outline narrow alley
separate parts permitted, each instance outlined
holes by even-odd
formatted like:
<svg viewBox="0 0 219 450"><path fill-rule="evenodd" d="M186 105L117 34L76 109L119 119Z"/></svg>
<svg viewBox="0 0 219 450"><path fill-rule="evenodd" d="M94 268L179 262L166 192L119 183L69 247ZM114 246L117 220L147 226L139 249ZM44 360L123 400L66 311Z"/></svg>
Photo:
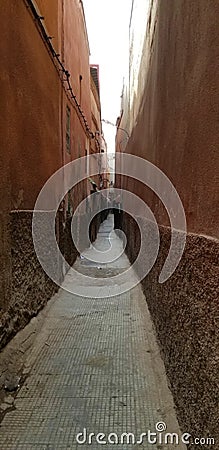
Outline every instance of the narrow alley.
<svg viewBox="0 0 219 450"><path fill-rule="evenodd" d="M98 448L95 436L103 432L110 439L105 448L112 449L112 445L119 449L135 449L142 433L157 432L155 425L164 422L167 427L168 432L180 434L171 394L168 388L166 376L150 317L140 285L136 286L132 291L113 297L94 298L100 287L98 283L98 273L106 275L105 290L110 294L110 276L129 267L128 259L124 253L119 259L111 263L96 264L87 258L92 257L92 247L86 253L86 258L77 258L75 265L79 271L89 270L90 276L95 276L90 282L91 298L77 297L61 289L50 302L43 327L36 337L31 349L25 358L24 371L27 378L17 394L13 406L8 404L9 409L3 420L0 431L0 448L14 450L45 450ZM97 237L96 246L104 254L109 245L109 235L115 248L121 250L123 244L113 230L113 215L109 215L101 226ZM66 283L76 283L74 277L66 275ZM163 445L162 448L185 448L181 445ZM85 443L84 434L79 438L80 446L76 439L78 433L84 433L85 428L87 435ZM142 448L152 448L144 436ZM122 433L131 433L134 435L121 441ZM157 437L157 445L152 446L156 449L160 448ZM95 434L89 442L89 433Z"/></svg>
<svg viewBox="0 0 219 450"><path fill-rule="evenodd" d="M149 450L219 450L219 213L218 202L219 180L219 125L218 116L219 94L219 0L0 0L0 358L0 450L98 450L102 445L109 450L135 450L140 447Z"/></svg>

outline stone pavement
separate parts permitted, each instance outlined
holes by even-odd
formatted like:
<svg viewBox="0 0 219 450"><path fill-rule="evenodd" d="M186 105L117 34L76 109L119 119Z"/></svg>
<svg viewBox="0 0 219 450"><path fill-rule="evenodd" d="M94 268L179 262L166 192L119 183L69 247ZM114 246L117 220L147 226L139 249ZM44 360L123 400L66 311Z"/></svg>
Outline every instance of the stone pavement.
<svg viewBox="0 0 219 450"><path fill-rule="evenodd" d="M0 450L20 450L97 449L102 447L96 440L97 433L103 433L107 436L98 439L107 441L103 448L131 449L184 449L183 445L173 445L149 444L145 437L141 446L137 442L141 434L148 431L156 432L156 423L166 422L168 432L180 433L170 392L167 386L167 380L144 296L139 285L131 290L113 297L109 297L113 286L110 277L123 271L129 267L129 261L123 252L119 259L111 263L105 259L105 264L88 260L94 254L92 248L84 252L84 258L78 258L74 267L82 273L96 277L87 282L86 289L90 296L81 297L61 289L54 298L48 312L46 320L27 357L24 370L27 378L17 394L13 407L8 410L1 424L0 433ZM111 231L112 252L122 251L122 242L112 229L114 219L110 216L101 226L95 248L102 252L109 248L109 234ZM81 444L77 443L76 436L85 429L94 435L90 446L88 440ZM66 276L66 286L77 283L77 276L71 273ZM128 444L126 438L122 441L121 435L126 432L133 433ZM101 273L105 278L105 285L97 283ZM101 291L106 293L102 297L94 296ZM108 433L117 433L110 437Z"/></svg>

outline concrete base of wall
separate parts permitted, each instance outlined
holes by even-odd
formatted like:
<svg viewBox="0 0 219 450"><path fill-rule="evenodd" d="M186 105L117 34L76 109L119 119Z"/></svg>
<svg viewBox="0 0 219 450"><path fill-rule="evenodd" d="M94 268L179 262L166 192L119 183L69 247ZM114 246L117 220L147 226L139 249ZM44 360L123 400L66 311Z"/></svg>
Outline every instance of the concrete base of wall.
<svg viewBox="0 0 219 450"><path fill-rule="evenodd" d="M158 284L158 278L169 250L170 242L170 229L166 227L160 227L160 249L157 261L147 277L143 280L142 285L153 321L155 326L171 388L173 393L179 420L182 431L191 433L194 437L218 437L218 397L219 375L218 367L219 329L218 310L219 312L218 287L216 276L218 272L219 250L218 241L204 236L188 234L186 246L181 262L175 272L169 280L162 284ZM140 234L135 221L128 215L124 214L122 228L128 238L127 252L132 263L137 256L140 243ZM140 218L147 233L147 222ZM193 444L191 448L197 448Z"/></svg>
<svg viewBox="0 0 219 450"><path fill-rule="evenodd" d="M58 288L46 275L41 267L39 262L36 257L33 245L31 232L32 232L32 212L11 212L11 263L12 271L11 298L1 315L0 338L0 349L22 328L28 323L31 317L35 316L38 312L46 303L49 298L56 292Z"/></svg>
<svg viewBox="0 0 219 450"><path fill-rule="evenodd" d="M0 323L0 349L4 347L14 335L26 325L32 317L36 316L40 310L44 307L47 302L57 291L59 287L52 281L48 277L42 268L36 256L32 239L32 212L28 211L16 211L11 213L10 218L11 266L11 296L4 308L1 310ZM61 251L69 265L72 266L78 256L78 252L74 245L71 236L71 217L69 217L63 227L63 217L59 215L56 222L59 246ZM93 222L91 228L90 233L93 241L95 240L99 226L103 218L99 215ZM79 229L80 240L83 239L83 229ZM85 249L88 244L86 240L81 245ZM82 228L87 220L81 220ZM54 261L54 271L56 262L58 261Z"/></svg>

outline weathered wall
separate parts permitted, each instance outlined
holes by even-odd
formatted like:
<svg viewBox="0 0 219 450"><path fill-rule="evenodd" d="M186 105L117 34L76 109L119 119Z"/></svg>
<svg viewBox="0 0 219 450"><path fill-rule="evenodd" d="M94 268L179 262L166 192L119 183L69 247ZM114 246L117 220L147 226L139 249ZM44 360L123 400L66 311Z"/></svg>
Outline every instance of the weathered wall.
<svg viewBox="0 0 219 450"><path fill-rule="evenodd" d="M1 315L0 342L0 349L14 336L14 334L26 325L31 318L36 315L39 310L45 305L47 301L57 289L57 286L52 283L45 274L38 261L33 247L32 236L32 228L31 224L32 218L32 213L28 212L11 212L10 217L11 245L11 261L12 267L11 290L11 296L10 301Z"/></svg>
<svg viewBox="0 0 219 450"><path fill-rule="evenodd" d="M62 165L60 142L59 111L59 103L60 81L52 61L36 27L32 16L27 9L23 1L19 3L8 0L1 3L1 29L0 50L2 65L0 80L1 97L0 112L2 130L6 130L1 135L1 143L4 150L2 157L6 159L9 164L12 201L9 209L29 209L33 208L37 195L49 176ZM16 17L16 20L11 20L11 17Z"/></svg>
<svg viewBox="0 0 219 450"><path fill-rule="evenodd" d="M10 229L10 211L14 209L32 209L39 191L49 176L62 165L62 160L59 135L60 131L59 124L59 96L60 84L56 70L36 27L32 17L23 2L6 1L0 3L0 27L1 31L0 48L1 65L0 82L0 95L1 99L0 106L0 132L2 149L1 156L1 190L0 203L1 225L1 268L1 310L6 312L12 301L13 290L12 283L12 271L11 248L13 244ZM11 20L14 16L17 20Z"/></svg>
<svg viewBox="0 0 219 450"><path fill-rule="evenodd" d="M217 279L219 274L218 262L219 258L219 250L218 241L212 238L204 237L190 233L187 237L187 244L180 264L170 279L162 285L157 282L170 247L170 228L160 226L160 249L157 261L147 277L143 280L142 285L153 321L155 326L172 392L173 392L177 413L182 432L189 432L194 437L214 437L217 442L219 438L218 429L219 424L218 411L218 387L219 383L218 366L219 331L219 292ZM135 221L125 213L122 228L128 238L127 253L131 262L135 260L139 252L140 236ZM148 232L149 226L145 218L138 218L142 224L144 235ZM200 446L193 445L190 447L199 450ZM212 449L216 446L208 447Z"/></svg>
<svg viewBox="0 0 219 450"><path fill-rule="evenodd" d="M101 130L100 111L100 101L99 96L91 74L90 84L91 98L91 104L92 124L92 129L93 133L94 133Z"/></svg>
<svg viewBox="0 0 219 450"><path fill-rule="evenodd" d="M44 18L42 20L50 37L52 38L52 42L55 49L58 53L62 53L62 44L63 22L62 18L63 12L63 1L55 0L35 0L35 5L37 6L39 15Z"/></svg>
<svg viewBox="0 0 219 450"><path fill-rule="evenodd" d="M0 205L0 263L1 267L0 274L0 311L5 308L10 300L11 294L11 261L10 252L11 244L10 240L9 221L10 190L10 186L8 172L9 174L9 168L8 161L6 161L2 158L0 158L0 196L1 200ZM1 119L0 121L0 132L1 134L5 132L1 125Z"/></svg>
<svg viewBox="0 0 219 450"><path fill-rule="evenodd" d="M219 237L218 220L217 195L219 183L218 174L219 159L218 154L219 131L218 112L219 95L218 86L219 80L218 53L219 41L218 28L219 6L218 2L193 1L175 0L174 5L167 0L155 2L158 6L154 20L147 29L148 34L145 38L145 46L139 73L136 73L142 91L142 82L144 86L141 105L138 110L138 114L126 152L134 153L155 163L171 180L176 187L185 207L189 231ZM165 214L158 205L156 212L160 223L168 224ZM147 194L147 202L150 202L150 195ZM121 122L121 126L126 128L125 123Z"/></svg>
<svg viewBox="0 0 219 450"><path fill-rule="evenodd" d="M0 54L1 62L0 85L0 134L2 149L1 155L0 176L2 180L0 191L0 216L1 222L0 231L1 269L0 282L0 347L1 347L41 309L57 288L46 276L39 265L34 252L31 235L31 218L36 199L41 189L49 177L64 164L84 155L90 146L89 138L74 102L70 97L63 75L57 66L42 36L37 19L33 16L31 8L26 1L15 2L11 0L0 2ZM81 2L68 0L64 2L60 0L36 0L35 4L46 30L52 38L51 41L56 51L60 53L60 57L71 74L70 80L78 101L81 100L81 105L89 125L91 125L90 73L89 58L89 49L83 11ZM69 204L67 196L61 223L58 219L57 237L62 251L70 264L74 262L77 252L70 238L70 220L66 213ZM87 184L82 182L71 194L71 213L86 194ZM66 149L66 110L67 104L71 109L70 126L70 154ZM80 93L79 78L82 74L82 88ZM52 190L51 195L56 196L56 191ZM93 231L93 239L96 232L96 227ZM79 232L81 224L78 225Z"/></svg>
<svg viewBox="0 0 219 450"><path fill-rule="evenodd" d="M154 268L143 282L146 298L156 327L177 409L181 427L195 436L218 436L218 339L218 292L216 280L218 273L218 219L219 211L217 205L219 156L218 158L219 132L218 117L219 89L218 53L219 43L218 27L219 15L219 2L175 0L177 1L160 0L152 3L151 14L149 13L147 29L139 72L135 73L138 90L131 106L129 96L124 103L126 110L120 126L129 130L132 135L125 151L147 159L159 167L168 176L175 186L184 204L188 227L187 245L181 263L170 280L160 285L157 279L169 248L169 223L167 214L156 196L148 189L132 180L123 179L122 186L130 189L145 200L155 214L157 220L160 225L161 243L159 258ZM126 215L122 225L129 239L128 252L131 261L136 253L136 226Z"/></svg>
<svg viewBox="0 0 219 450"><path fill-rule="evenodd" d="M92 74L91 67L90 69L90 88L91 110L91 128L92 132L95 137L91 142L90 150L90 154L93 154L92 158L90 161L90 166L91 174L95 167L97 171L97 176L92 176L92 178L95 182L99 190L100 184L100 178L98 175L100 173L102 164L102 157L95 155L100 152L101 144L100 146L101 138L101 113L100 100L98 92ZM92 186L90 184L89 189L92 190ZM99 146L98 144L99 141Z"/></svg>
<svg viewBox="0 0 219 450"><path fill-rule="evenodd" d="M90 77L89 54L89 46L85 21L82 5L80 1L65 0L64 5L64 38L63 42L64 50L64 62L66 67L71 74L71 83L75 94L86 116L89 126L91 126L91 117L90 94ZM83 77L80 84L80 74ZM79 88L81 83L81 89Z"/></svg>
<svg viewBox="0 0 219 450"><path fill-rule="evenodd" d="M49 279L42 268L36 256L33 244L32 235L32 212L28 211L13 211L10 215L11 253L12 274L11 279L11 295L10 302L5 310L1 315L0 332L0 349L22 328L28 323L31 318L37 314L51 297L58 290L58 286ZM68 220L63 228L64 221L63 212L57 215L56 222L57 237L60 249L65 258L69 264L73 264L78 254L71 239L71 233L70 220ZM53 260L55 270L56 268L57 260Z"/></svg>
<svg viewBox="0 0 219 450"><path fill-rule="evenodd" d="M62 47L63 61L70 74L70 81L74 92L85 116L89 127L92 128L91 111L90 71L89 58L89 45L83 7L82 3L78 1L66 0L63 4L63 24L64 24L62 36L63 36ZM63 131L64 164L89 154L93 141L86 132L82 121L74 102L70 101L70 98L64 95L62 102L62 113ZM73 211L89 192L90 187L90 183L85 181L74 188L71 193L71 200ZM71 154L66 153L66 138L65 134L66 124L66 106L68 105L71 111ZM83 218L81 218L79 227L82 226Z"/></svg>

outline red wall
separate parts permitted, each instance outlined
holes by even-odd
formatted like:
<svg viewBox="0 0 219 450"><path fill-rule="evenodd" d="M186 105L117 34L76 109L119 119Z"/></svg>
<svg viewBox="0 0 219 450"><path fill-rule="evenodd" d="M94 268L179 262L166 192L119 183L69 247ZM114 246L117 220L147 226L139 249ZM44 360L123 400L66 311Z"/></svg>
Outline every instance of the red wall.
<svg viewBox="0 0 219 450"><path fill-rule="evenodd" d="M70 80L75 94L87 119L89 126L91 126L90 92L90 78L89 55L89 46L86 33L86 30L81 2L69 0L65 0L64 5L64 62L67 69L71 75ZM80 85L79 76L82 75L81 88L81 103L80 100Z"/></svg>
<svg viewBox="0 0 219 450"><path fill-rule="evenodd" d="M219 93L219 64L218 59L219 37L218 31L219 11L219 2L177 0L173 2L166 0L158 1L158 10L153 43L150 50L150 61L148 73L142 67L140 76L145 78L145 87L140 111L127 148L128 152L141 156L156 164L172 181L181 197L185 208L189 231L196 233L218 237L218 211L219 127L218 115ZM145 199L156 211L160 224L168 224L164 209L160 206L158 201L149 191L145 190ZM142 187L136 186L137 192L141 195Z"/></svg>
<svg viewBox="0 0 219 450"><path fill-rule="evenodd" d="M0 48L2 65L0 86L1 92L1 102L0 106L1 118L1 141L4 158L9 161L11 177L11 209L29 209L33 208L37 194L47 179L62 163L60 143L59 116L59 106L60 82L56 70L36 27L31 15L22 2L7 1L0 4L1 30ZM17 17L12 22L11 17Z"/></svg>
<svg viewBox="0 0 219 450"><path fill-rule="evenodd" d="M91 103L90 80L89 51L89 47L82 5L79 1L66 0L63 4L63 21L64 25L63 32L62 52L64 65L70 74L70 81L73 91L76 96L86 118L88 124L91 128ZM64 93L63 98L63 109L62 113L63 117L63 144L64 164L77 158L85 156L86 150L89 155L90 139L86 131L81 117L72 99ZM71 194L72 200L72 205L74 209L86 195L87 189L87 183L85 182L77 186ZM65 137L66 127L66 109L67 103L71 110L71 156L66 151ZM80 76L83 77L80 84Z"/></svg>
<svg viewBox="0 0 219 450"><path fill-rule="evenodd" d="M62 18L62 11L63 7L62 4L63 2L59 0L35 0L35 4L37 5L39 13L43 18L43 22L50 37L52 37L52 42L55 49L59 54L61 52L62 44L61 46L62 40L62 29L63 25Z"/></svg>
<svg viewBox="0 0 219 450"><path fill-rule="evenodd" d="M10 186L12 197L10 209L32 209L38 193L49 176L63 164L85 154L85 149L89 150L89 145L86 133L75 107L74 101L67 97L66 92L61 87L61 82L51 57L41 37L30 12L22 1L19 5L11 0L1 3L1 40L0 45L2 62L1 81L1 109L2 145L7 166L9 164L11 173ZM79 102L79 75L82 74L82 107L89 125L91 124L90 74L89 61L89 49L86 35L82 9L80 3L67 0L64 4L64 14L62 18L61 2L46 2L42 0L37 0L39 11L44 17L43 22L51 35L55 38L53 43L64 50L63 59L66 67L71 74L70 82ZM71 156L66 151L66 107L67 103L71 109ZM64 40L58 43L62 36L61 28L64 23ZM16 17L15 21L10 20L12 16Z"/></svg>
<svg viewBox="0 0 219 450"><path fill-rule="evenodd" d="M159 226L160 246L157 260L150 272L141 282L145 296L161 347L170 387L174 396L180 427L193 436L218 436L218 427L215 419L218 415L218 405L215 393L218 385L218 369L215 363L218 359L218 273L219 250L218 241L219 231L218 227L219 211L218 205L219 169L219 37L218 29L219 19L219 2L202 0L155 0L150 3L158 6L155 21L151 20L146 29L151 31L151 39L146 40L149 44L143 54L143 63L137 76L144 88L142 95L135 104L138 113L126 151L134 155L147 159L159 167L172 181L181 197L185 208L188 226L188 232L184 252L180 262L173 275L164 283L159 283L159 277L170 248L171 230L165 226ZM131 180L122 180L128 189L142 197L155 213L159 225L169 225L168 218L157 197L149 190ZM140 237L138 228L132 217L123 214L122 228L127 237L127 253L132 263L136 258L140 248ZM144 236L150 235L150 222L140 217ZM127 129L127 107L120 126ZM144 256L143 267L150 253L150 247ZM190 444L187 449L201 448ZM117 137L117 147L121 136L120 131Z"/></svg>
<svg viewBox="0 0 219 450"><path fill-rule="evenodd" d="M0 194L0 216L1 222L0 235L0 252L2 256L1 265L5 267L0 278L1 306L10 296L11 247L9 229L9 214L11 210L32 210L39 192L49 177L64 164L76 158L85 154L85 149L89 150L89 140L75 107L75 103L70 98L63 86L68 87L60 80L60 74L37 26L37 21L33 16L25 1L6 0L0 3L0 56L1 60L0 83L0 125L1 153L0 176L2 180ZM91 111L89 49L81 2L69 0L35 0L40 14L44 17L42 21L49 35L53 37L51 41L56 51L60 53L66 68L71 74L71 83L79 103L79 75L82 74L82 108L90 126L91 124ZM66 107L67 103L71 110L71 156L66 151ZM85 196L86 188L85 183L76 188L73 197L73 207L77 206L78 201Z"/></svg>

